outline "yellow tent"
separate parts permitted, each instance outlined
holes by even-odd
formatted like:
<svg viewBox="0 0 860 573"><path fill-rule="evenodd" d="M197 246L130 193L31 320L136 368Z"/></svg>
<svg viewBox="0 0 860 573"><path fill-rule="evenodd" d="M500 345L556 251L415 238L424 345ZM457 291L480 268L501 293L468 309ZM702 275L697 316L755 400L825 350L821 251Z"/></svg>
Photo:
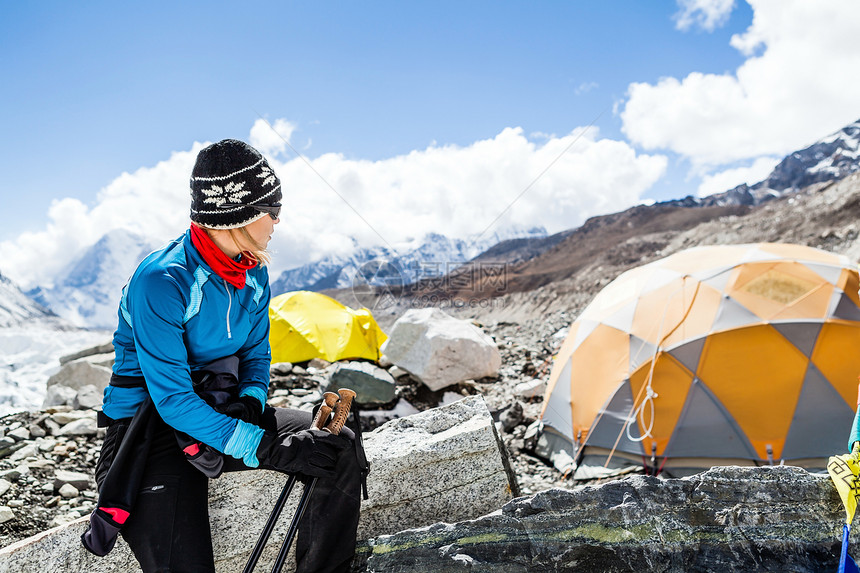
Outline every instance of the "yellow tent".
<svg viewBox="0 0 860 573"><path fill-rule="evenodd" d="M574 322L555 360L542 413L545 437L554 452L565 451L571 458L586 455L585 464L602 466L611 454L614 465L652 459L678 476L688 469L732 464L747 465L785 462L808 467L824 467L828 456L844 450L856 407L860 355L860 305L857 268L847 258L807 247L782 243L697 247L628 271L604 288Z"/></svg>
<svg viewBox="0 0 860 573"><path fill-rule="evenodd" d="M269 309L272 362L302 362L318 357L331 362L343 359L366 359L377 361L380 356L379 347L387 338L367 309L354 310L325 295L309 291L295 291L278 295L271 300Z"/></svg>

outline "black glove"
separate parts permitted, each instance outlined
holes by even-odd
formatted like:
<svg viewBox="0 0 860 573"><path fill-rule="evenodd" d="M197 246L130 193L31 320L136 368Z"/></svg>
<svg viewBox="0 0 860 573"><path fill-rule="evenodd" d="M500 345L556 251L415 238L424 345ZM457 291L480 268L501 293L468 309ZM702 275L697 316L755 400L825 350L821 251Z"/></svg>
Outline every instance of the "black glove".
<svg viewBox="0 0 860 573"><path fill-rule="evenodd" d="M235 401L226 404L218 408L219 411L231 417L236 418L255 425L259 425L259 421L262 414L263 407L258 399L250 395L246 395L240 397Z"/></svg>
<svg viewBox="0 0 860 573"><path fill-rule="evenodd" d="M320 430L308 429L281 438L272 432L265 432L257 450L257 457L261 464L286 473L297 473L305 476L326 478L335 476L335 467L338 453L351 445L348 438Z"/></svg>

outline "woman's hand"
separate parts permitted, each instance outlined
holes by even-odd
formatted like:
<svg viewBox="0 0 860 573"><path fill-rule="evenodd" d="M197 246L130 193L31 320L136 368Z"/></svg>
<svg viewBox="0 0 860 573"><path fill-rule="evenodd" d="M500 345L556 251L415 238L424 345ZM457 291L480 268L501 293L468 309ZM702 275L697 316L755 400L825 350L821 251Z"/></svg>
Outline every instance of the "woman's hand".
<svg viewBox="0 0 860 573"><path fill-rule="evenodd" d="M256 454L261 464L286 473L298 473L306 476L327 478L334 476L337 458L340 451L350 446L350 442L347 437L332 434L323 430L307 429L281 438L272 432L265 432L262 438Z"/></svg>
<svg viewBox="0 0 860 573"><path fill-rule="evenodd" d="M239 397L236 401L234 401L215 409L229 416L255 425L259 425L259 421L263 410L263 406L257 398L249 395Z"/></svg>

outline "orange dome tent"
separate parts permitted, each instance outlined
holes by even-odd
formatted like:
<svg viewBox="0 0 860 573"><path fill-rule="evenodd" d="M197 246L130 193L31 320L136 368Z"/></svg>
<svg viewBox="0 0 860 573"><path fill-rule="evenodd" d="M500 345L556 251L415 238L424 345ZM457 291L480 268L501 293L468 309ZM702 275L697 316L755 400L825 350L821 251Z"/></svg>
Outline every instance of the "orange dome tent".
<svg viewBox="0 0 860 573"><path fill-rule="evenodd" d="M579 459L584 463L610 467L644 461L677 476L714 465L754 465L784 462L807 467L824 467L828 456L844 451L856 407L860 366L860 305L857 269L844 257L804 246L781 244L696 247L625 272L603 289L572 325L553 365L542 414L542 442L550 454Z"/></svg>

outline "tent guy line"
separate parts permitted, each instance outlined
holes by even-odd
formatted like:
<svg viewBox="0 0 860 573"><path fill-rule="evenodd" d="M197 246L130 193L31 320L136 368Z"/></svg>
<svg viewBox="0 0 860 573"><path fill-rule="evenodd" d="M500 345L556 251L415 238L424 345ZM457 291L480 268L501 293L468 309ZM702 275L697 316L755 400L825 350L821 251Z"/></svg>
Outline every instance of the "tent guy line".
<svg viewBox="0 0 860 573"><path fill-rule="evenodd" d="M255 110L255 112L262 121L291 149L317 176L325 185L341 199L341 201L349 207L385 244L390 249L394 251L393 247L385 238L345 197L316 170L307 158L292 146L288 140L279 132L275 128L268 120Z"/></svg>
<svg viewBox="0 0 860 573"><path fill-rule="evenodd" d="M499 214L473 241L473 245L509 211L546 173L579 141L588 130L592 128L608 109L608 105L584 128L580 131L570 144L568 145L510 202Z"/></svg>

